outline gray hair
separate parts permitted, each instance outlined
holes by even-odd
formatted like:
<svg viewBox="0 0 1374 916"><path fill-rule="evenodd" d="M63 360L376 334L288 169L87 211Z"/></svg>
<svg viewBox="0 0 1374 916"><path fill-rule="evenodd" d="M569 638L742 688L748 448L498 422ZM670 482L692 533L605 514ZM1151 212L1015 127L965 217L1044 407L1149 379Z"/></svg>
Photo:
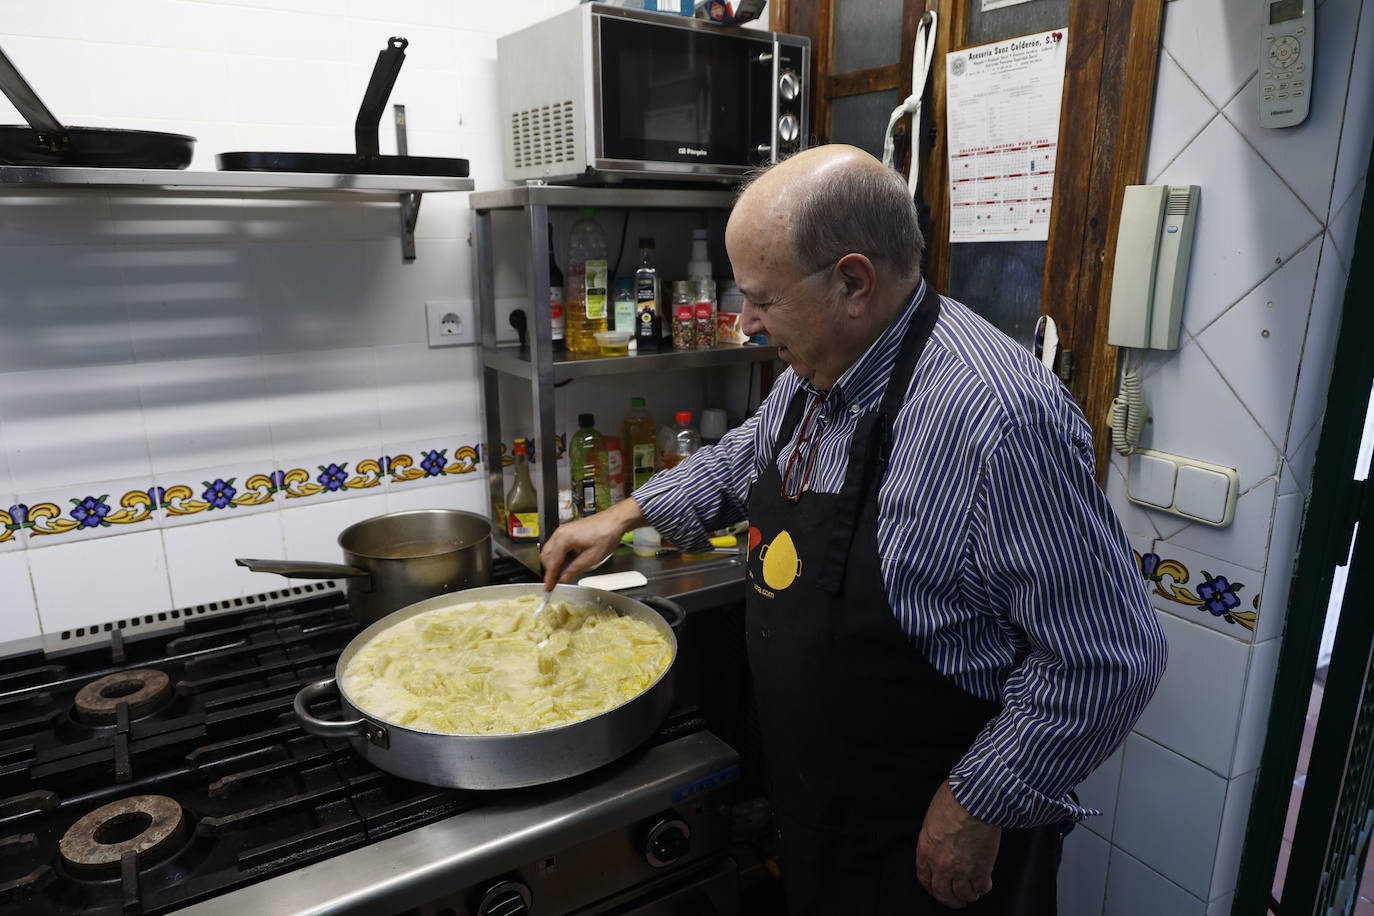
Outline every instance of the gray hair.
<svg viewBox="0 0 1374 916"><path fill-rule="evenodd" d="M903 178L892 169L859 167L825 170L795 205L793 237L794 252L803 270L809 273L829 266L848 253L857 252L885 265L900 277L913 279L918 273L925 242L919 227L916 207ZM739 190L739 196L767 169L749 175Z"/></svg>

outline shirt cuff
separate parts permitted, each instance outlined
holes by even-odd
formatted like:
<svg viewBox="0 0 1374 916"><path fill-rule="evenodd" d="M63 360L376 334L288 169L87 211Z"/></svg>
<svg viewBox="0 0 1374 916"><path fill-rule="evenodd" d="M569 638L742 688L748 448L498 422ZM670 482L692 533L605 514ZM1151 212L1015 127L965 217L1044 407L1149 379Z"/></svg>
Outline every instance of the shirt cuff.
<svg viewBox="0 0 1374 916"><path fill-rule="evenodd" d="M949 782L954 797L969 813L983 821L1006 828L1020 829L1102 815L1100 810L1079 806L1069 793L1057 799L1034 788L1016 775L1011 764L994 748L977 746L950 771Z"/></svg>
<svg viewBox="0 0 1374 916"><path fill-rule="evenodd" d="M680 475L672 473L675 469L659 472L632 494L648 524L665 536L678 548L685 551L710 549L709 533L687 503L681 499L682 483L676 479ZM685 461L678 468L686 467Z"/></svg>

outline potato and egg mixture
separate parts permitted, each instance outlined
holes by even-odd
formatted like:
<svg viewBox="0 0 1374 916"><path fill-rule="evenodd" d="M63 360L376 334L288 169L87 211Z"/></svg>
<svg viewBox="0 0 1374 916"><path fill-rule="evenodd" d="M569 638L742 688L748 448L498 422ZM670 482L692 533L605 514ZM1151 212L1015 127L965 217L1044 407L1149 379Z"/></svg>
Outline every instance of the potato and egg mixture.
<svg viewBox="0 0 1374 916"><path fill-rule="evenodd" d="M371 639L349 661L343 673L343 689L359 709L385 721L425 731L469 735L518 733L574 722L614 708L642 692L668 668L673 652L665 637L646 621L620 616L612 609L554 601L536 618L541 593L514 599L474 602L425 612L393 625Z"/></svg>

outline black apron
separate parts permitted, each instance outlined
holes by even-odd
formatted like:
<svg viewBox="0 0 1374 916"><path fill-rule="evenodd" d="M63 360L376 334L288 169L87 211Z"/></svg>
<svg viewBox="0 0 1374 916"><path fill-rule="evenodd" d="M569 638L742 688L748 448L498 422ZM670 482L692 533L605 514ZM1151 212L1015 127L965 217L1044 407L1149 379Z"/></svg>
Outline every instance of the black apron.
<svg viewBox="0 0 1374 916"><path fill-rule="evenodd" d="M779 857L790 914L925 914L944 913L1052 916L1062 831L1056 824L1030 830L1003 830L990 893L961 911L943 907L918 884L915 865L918 835L933 794L1001 706L970 695L935 669L902 631L889 604L878 556L878 492L889 454L892 424L939 312L939 298L929 287L906 332L879 409L861 416L851 447L846 478L838 495L804 491L795 502L782 498L782 473L775 460L749 494L748 518L759 537L749 555L746 628L750 664L758 702L769 791L779 830ZM808 397L799 389L783 422L777 445L790 442Z"/></svg>

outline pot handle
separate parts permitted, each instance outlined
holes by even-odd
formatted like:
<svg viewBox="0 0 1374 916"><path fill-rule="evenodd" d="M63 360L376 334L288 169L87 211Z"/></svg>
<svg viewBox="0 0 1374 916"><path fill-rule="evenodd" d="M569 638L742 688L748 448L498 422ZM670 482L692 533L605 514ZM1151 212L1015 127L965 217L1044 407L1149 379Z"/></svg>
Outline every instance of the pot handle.
<svg viewBox="0 0 1374 916"><path fill-rule="evenodd" d="M369 577L368 571L360 568L347 565L314 561L302 561L238 558L235 563L255 572L275 573L290 578L320 579Z"/></svg>
<svg viewBox="0 0 1374 916"><path fill-rule="evenodd" d="M306 685L294 697L293 710L303 729L310 734L326 738L362 737L382 748L389 748L389 733L385 726L366 718L349 721L326 720L315 717L308 710L309 704L332 692L337 693L336 678L330 677Z"/></svg>
<svg viewBox="0 0 1374 916"><path fill-rule="evenodd" d="M654 609L663 617L675 634L680 634L681 630L687 619L687 613L682 607L674 602L659 596L650 595L641 597L638 600Z"/></svg>

